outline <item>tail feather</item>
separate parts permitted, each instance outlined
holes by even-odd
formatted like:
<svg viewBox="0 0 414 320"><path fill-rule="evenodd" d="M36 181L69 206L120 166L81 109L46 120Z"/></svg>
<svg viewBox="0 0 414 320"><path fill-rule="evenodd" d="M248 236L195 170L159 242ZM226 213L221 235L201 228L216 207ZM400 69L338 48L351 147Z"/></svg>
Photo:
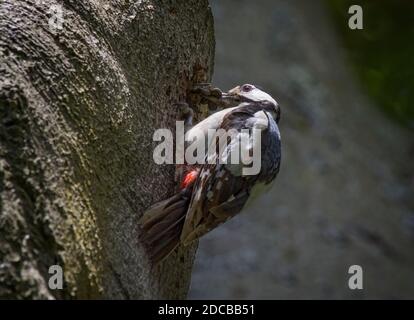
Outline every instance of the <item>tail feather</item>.
<svg viewBox="0 0 414 320"><path fill-rule="evenodd" d="M150 258L154 266L166 258L169 254L175 250L179 243L179 239L174 238L172 239L166 239L169 241L166 241L164 246L162 247L157 247L159 248L155 251L151 253Z"/></svg>
<svg viewBox="0 0 414 320"><path fill-rule="evenodd" d="M161 221L152 227L147 236L151 237L153 243L164 238L166 234L174 233L175 232L177 228L175 227L181 223L184 218L183 214L182 213L181 207L170 213L170 215L167 221ZM181 234L181 229L180 232Z"/></svg>
<svg viewBox="0 0 414 320"><path fill-rule="evenodd" d="M181 198L180 194L176 194L170 198L155 204L149 208L147 210L143 215L139 221L139 223L147 228L149 228L156 223L162 220L162 219L167 213L167 211L163 209L171 206L171 204L173 204Z"/></svg>
<svg viewBox="0 0 414 320"><path fill-rule="evenodd" d="M181 192L164 201L158 203L148 209L140 220L141 228L140 240L145 246L151 261L154 265L158 263L169 255L178 245L180 241L180 237L189 203L189 197L183 192Z"/></svg>

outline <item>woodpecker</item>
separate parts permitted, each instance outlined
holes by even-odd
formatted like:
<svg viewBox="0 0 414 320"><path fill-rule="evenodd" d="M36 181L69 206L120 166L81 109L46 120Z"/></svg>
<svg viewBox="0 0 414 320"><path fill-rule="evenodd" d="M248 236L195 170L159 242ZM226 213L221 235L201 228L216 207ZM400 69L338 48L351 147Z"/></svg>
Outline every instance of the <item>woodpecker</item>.
<svg viewBox="0 0 414 320"><path fill-rule="evenodd" d="M260 171L253 175L244 175L242 169L247 166L241 162L235 164L219 160L228 159L235 148L243 148L242 144L234 145L233 140L226 146L221 148L214 146L216 153L214 159L201 164L186 165L180 183L180 191L171 197L150 207L139 221L141 228L140 240L144 245L152 263L157 264L169 255L180 244L187 245L237 214L258 195L268 190L279 171L281 159L281 141L278 126L280 118L280 108L278 104L270 95L251 84L246 84L235 87L226 93L217 93L217 89L211 94L203 88L197 91L216 106L226 108L211 115L187 131L185 138L190 140L201 131L206 138L209 129L223 129L227 132L231 130L241 135L244 129L259 129L261 133L260 145L261 159ZM254 145L257 141L251 139L249 144L244 146L250 154Z"/></svg>

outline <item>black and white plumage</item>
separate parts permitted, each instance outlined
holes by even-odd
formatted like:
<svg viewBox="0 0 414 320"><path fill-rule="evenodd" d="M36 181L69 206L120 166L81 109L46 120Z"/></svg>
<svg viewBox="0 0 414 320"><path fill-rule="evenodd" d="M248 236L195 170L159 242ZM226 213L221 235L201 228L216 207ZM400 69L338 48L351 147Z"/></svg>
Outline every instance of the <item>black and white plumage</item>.
<svg viewBox="0 0 414 320"><path fill-rule="evenodd" d="M207 136L208 129L224 129L226 133L232 130L235 136L245 134L246 129L252 130L257 129L261 130L261 139L259 148L261 152L260 172L253 175L243 175L243 169L247 166L241 162L235 164L223 161L229 158L235 148L240 148L239 139L231 139L230 143L222 147L215 145L214 159L208 159L205 164L188 165L183 176L180 192L167 200L157 203L146 211L140 221L142 229L141 240L144 244L153 263L157 263L163 259L181 243L185 245L190 243L240 212L247 203L268 188L279 171L281 156L281 143L278 125L280 117L280 109L277 103L271 96L252 85L247 84L235 88L222 95L220 103L228 107L212 115L199 123L186 133L186 140L202 132ZM250 139L248 144L243 146L250 150L243 150L251 155L256 139Z"/></svg>

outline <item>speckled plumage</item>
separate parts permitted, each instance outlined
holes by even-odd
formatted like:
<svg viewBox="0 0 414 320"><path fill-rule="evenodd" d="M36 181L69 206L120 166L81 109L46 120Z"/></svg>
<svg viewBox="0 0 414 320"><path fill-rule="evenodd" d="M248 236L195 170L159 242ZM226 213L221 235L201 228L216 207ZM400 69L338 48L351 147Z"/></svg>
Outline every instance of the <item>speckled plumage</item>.
<svg viewBox="0 0 414 320"><path fill-rule="evenodd" d="M257 190L263 190L263 185L269 185L275 178L279 170L281 158L281 143L279 130L277 124L280 118L280 110L275 100L267 94L251 85L245 85L229 91L223 99L234 99L238 105L214 114L191 129L187 134L191 136L195 130L200 130L207 135L207 129L220 129L224 132L234 132L228 138L228 144L221 146L215 142L211 142L216 152L202 164L192 165L183 179L182 190L172 197L151 207L144 215L140 222L144 232L141 241L146 245L150 259L155 263L161 261L179 244L188 244L237 214L242 210L252 194ZM260 151L260 169L257 174L249 175L243 174L245 168L251 167L242 162L230 163L231 154L237 149L244 148L247 154L252 154L256 146ZM260 130L261 140L253 139L251 134L247 134L248 144L240 144L238 137L248 132L252 133L253 129ZM249 86L248 90L257 90L259 99L268 99L255 101L255 95L243 96L243 86Z"/></svg>

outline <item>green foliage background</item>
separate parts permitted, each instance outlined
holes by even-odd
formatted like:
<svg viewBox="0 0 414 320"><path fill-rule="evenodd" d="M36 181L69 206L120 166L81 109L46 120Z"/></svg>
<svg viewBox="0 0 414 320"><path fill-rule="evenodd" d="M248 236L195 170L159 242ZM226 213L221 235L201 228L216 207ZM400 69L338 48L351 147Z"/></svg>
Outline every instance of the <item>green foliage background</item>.
<svg viewBox="0 0 414 320"><path fill-rule="evenodd" d="M391 116L402 124L414 129L414 1L410 0L326 0L334 18L335 22L342 37L351 60L361 80L362 84L374 101ZM360 5L363 9L364 30L350 30L348 26L349 15L348 11L349 7L355 4Z"/></svg>

